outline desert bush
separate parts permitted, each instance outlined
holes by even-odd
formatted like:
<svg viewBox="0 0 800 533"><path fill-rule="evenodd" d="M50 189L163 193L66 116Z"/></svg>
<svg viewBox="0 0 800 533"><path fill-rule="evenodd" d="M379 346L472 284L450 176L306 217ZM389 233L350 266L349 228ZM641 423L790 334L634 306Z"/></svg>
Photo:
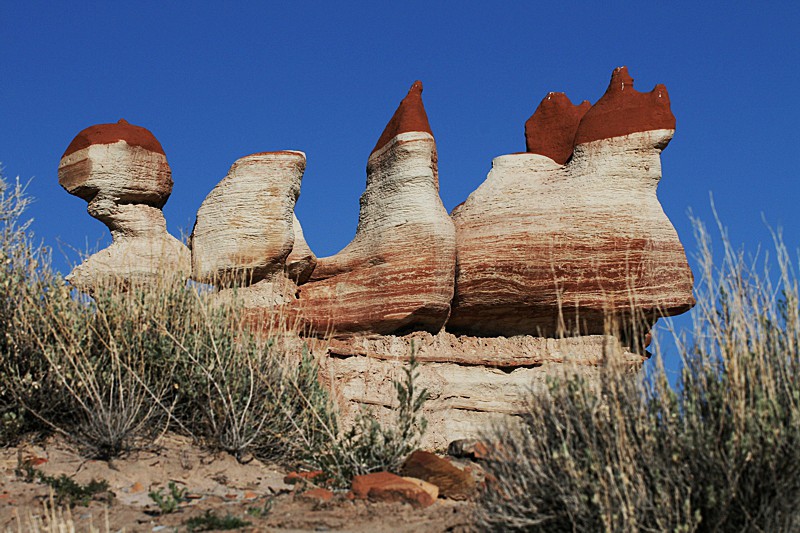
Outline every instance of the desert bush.
<svg viewBox="0 0 800 533"><path fill-rule="evenodd" d="M256 332L237 310L235 300L217 305L201 305L195 317L197 322L180 338L165 330L179 349L176 383L182 392L176 415L190 432L212 447L224 450L245 461L250 455L263 459L279 459L290 463L299 452L302 444L298 433L309 436L311 446L320 438L319 424L332 422L333 412L327 393L319 382L317 360L297 334L295 328L277 316L266 320L272 327Z"/></svg>
<svg viewBox="0 0 800 533"><path fill-rule="evenodd" d="M92 456L111 457L150 442L170 426L241 458L249 452L260 457L293 456L300 445L295 436L301 429L312 445L322 436L313 428L321 422L335 426L328 396L317 380L317 362L287 325L254 334L241 316L236 298L220 299L165 272L157 285L130 285L119 280L108 280L94 290L91 298L71 290L51 267L46 251L34 244L27 225L19 222L29 201L19 183L15 189L0 180L0 357L0 444L10 443L28 431L56 431L67 435Z"/></svg>
<svg viewBox="0 0 800 533"><path fill-rule="evenodd" d="M478 512L479 526L487 530L558 531L796 531L800 526L800 381L798 286L787 250L778 237L775 242L776 271L736 250L722 231L722 256L716 262L707 229L695 220L699 246L698 259L701 268L691 339L675 338L683 363L679 385L671 388L659 358L645 376L631 375L609 363L595 380L576 374L550 380L545 394L531 394L521 428L498 428L486 436L496 443L487 465L490 479Z"/></svg>

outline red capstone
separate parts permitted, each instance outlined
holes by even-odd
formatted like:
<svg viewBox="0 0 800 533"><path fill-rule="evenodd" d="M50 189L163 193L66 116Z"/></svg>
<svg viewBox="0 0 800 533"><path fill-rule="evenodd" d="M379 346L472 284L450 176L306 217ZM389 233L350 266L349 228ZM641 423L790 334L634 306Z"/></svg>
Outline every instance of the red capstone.
<svg viewBox="0 0 800 533"><path fill-rule="evenodd" d="M547 156L560 164L565 164L572 154L577 130L581 120L591 107L590 102L584 101L578 105L574 105L564 93L550 92L541 102L534 113L525 123L526 152Z"/></svg>
<svg viewBox="0 0 800 533"><path fill-rule="evenodd" d="M659 84L650 92L644 94L633 89L633 78L629 75L627 67L622 66L613 71L610 84L604 95L586 113L580 122L575 139L575 145L603 139L658 129L675 129L676 122L670 108L670 101L665 85Z"/></svg>
<svg viewBox="0 0 800 533"><path fill-rule="evenodd" d="M131 146L139 146L148 150L165 155L163 148L153 134L145 128L129 124L125 119L120 119L116 124L99 124L88 127L80 132L71 142L62 156L62 158L87 147L98 144L111 144L122 140Z"/></svg>
<svg viewBox="0 0 800 533"><path fill-rule="evenodd" d="M415 131L418 132L425 132L433 135L428 120L421 96L423 88L421 81L415 81L409 90L407 95L401 102L394 114L381 135L375 147L371 153L375 152L390 142L393 138L402 133Z"/></svg>

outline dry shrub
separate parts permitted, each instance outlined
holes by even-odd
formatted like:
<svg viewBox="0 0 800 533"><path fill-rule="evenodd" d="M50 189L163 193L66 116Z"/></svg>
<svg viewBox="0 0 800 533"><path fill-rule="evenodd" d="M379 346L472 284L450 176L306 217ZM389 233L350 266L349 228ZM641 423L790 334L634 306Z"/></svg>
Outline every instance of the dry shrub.
<svg viewBox="0 0 800 533"><path fill-rule="evenodd" d="M264 458L296 456L300 448L329 437L317 428L322 424L335 427L330 401L317 379L317 363L289 323L255 335L242 321L237 298L224 298L165 273L156 285L131 285L120 280L108 280L94 290L91 298L71 290L50 266L47 251L34 244L21 217L28 202L22 187L10 188L0 179L0 390L0 444L9 444L30 431L62 433L81 445L88 455L109 458L153 441L170 427L188 433L210 446L228 451L241 458L250 453Z"/></svg>
<svg viewBox="0 0 800 533"><path fill-rule="evenodd" d="M498 444L487 465L490 480L477 513L481 529L505 531L797 531L800 525L800 327L797 280L787 250L779 238L775 238L775 272L764 258L763 267L734 248L722 230L722 255L716 264L707 230L695 220L701 270L691 341L675 337L683 363L679 386L671 387L659 358L646 376L630 375L612 365L603 368L599 381L572 375L550 381L547 394L531 395L521 430L498 428L486 436Z"/></svg>

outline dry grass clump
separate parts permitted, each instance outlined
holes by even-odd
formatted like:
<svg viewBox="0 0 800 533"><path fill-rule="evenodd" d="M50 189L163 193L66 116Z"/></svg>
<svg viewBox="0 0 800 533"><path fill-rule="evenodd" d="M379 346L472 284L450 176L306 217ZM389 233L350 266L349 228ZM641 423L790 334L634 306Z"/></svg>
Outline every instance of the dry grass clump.
<svg viewBox="0 0 800 533"><path fill-rule="evenodd" d="M356 426L341 432L329 394L320 381L318 360L298 333L299 325L286 322L280 315L261 318L257 332L242 311L236 288L220 295L164 272L156 286L107 281L93 289L91 298L71 290L51 267L47 251L33 243L27 226L18 224L28 201L21 186L10 189L0 178L0 260L0 445L12 443L29 432L60 432L81 446L86 455L108 459L153 442L169 428L189 435L211 448L227 451L244 462L253 456L324 471L328 482L344 488L355 474L398 467L407 454L414 450L425 427L420 415L426 392L414 390L415 366L408 369L405 382L396 384L399 406L396 426L384 426L365 414ZM247 286L247 274L240 281Z"/></svg>
<svg viewBox="0 0 800 533"><path fill-rule="evenodd" d="M786 249L778 237L775 247L776 274L765 261L761 269L732 246L723 230L721 259L716 264L709 236L703 224L696 222L701 271L691 342L675 338L684 363L678 388L672 388L660 363L643 378L610 366L603 369L601 379L590 383L577 374L549 382L548 394L531 395L521 431L499 428L488 437L498 443L487 467L492 480L482 498L477 520L484 530L510 531L795 531L800 529L800 318L797 279Z"/></svg>
<svg viewBox="0 0 800 533"><path fill-rule="evenodd" d="M169 428L188 433L211 447L226 450L240 458L247 456L293 458L297 453L299 431L312 443L322 438L316 427L333 416L329 398L317 380L317 362L290 325L280 324L256 335L242 322L236 298L218 298L166 273L157 286L123 285L110 281L94 290L91 298L73 292L50 266L47 251L33 243L26 224L18 224L28 201L21 186L12 188L0 179L0 369L0 445L12 443L27 432L61 432L82 446L88 455L107 458L150 443Z"/></svg>

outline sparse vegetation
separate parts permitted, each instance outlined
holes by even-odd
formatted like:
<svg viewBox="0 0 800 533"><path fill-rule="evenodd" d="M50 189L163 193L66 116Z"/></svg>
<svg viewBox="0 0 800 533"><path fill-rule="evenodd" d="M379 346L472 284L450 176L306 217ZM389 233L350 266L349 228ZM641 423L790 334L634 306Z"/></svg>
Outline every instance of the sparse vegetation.
<svg viewBox="0 0 800 533"><path fill-rule="evenodd" d="M231 514L227 514L222 517L218 516L213 510L206 510L204 514L199 516L188 519L185 523L189 532L193 532L217 530L231 530L238 529L249 526L250 522L244 520Z"/></svg>
<svg viewBox="0 0 800 533"><path fill-rule="evenodd" d="M677 389L670 386L663 366L659 365L645 376L630 375L612 366L602 369L601 379L588 381L577 374L550 381L547 394L532 395L521 429L499 428L489 436L496 444L487 468L493 481L484 492L478 517L481 529L502 531L796 531L800 526L800 317L797 279L784 245L776 238L777 274L734 249L723 231L722 260L715 262L706 228L695 220L700 251L701 279L691 341L675 337L684 365Z"/></svg>
<svg viewBox="0 0 800 533"><path fill-rule="evenodd" d="M315 448L310 447L305 459L308 465L323 472L322 478L335 487L346 488L354 476L380 471L396 472L410 453L417 449L424 434L427 422L422 416L422 409L428 397L427 389L417 390L416 384L418 363L412 346L409 364L403 368L404 380L393 382L397 396L398 404L394 411L394 418L390 424L382 424L370 412L360 412L354 425L338 436L334 431L330 431L332 439L322 447Z"/></svg>
<svg viewBox="0 0 800 533"><path fill-rule="evenodd" d="M108 483L104 480L99 481L94 479L85 484L78 483L72 478L64 474L57 476L50 476L34 468L31 464L22 462L18 467L16 474L29 482L37 482L49 486L53 491L53 497L56 504L71 507L78 505L86 506L94 499L101 498L109 503L113 496L109 491Z"/></svg>
<svg viewBox="0 0 800 533"><path fill-rule="evenodd" d="M178 487L174 481L168 482L168 493L165 494L162 489L151 491L147 494L158 507L160 514L168 514L174 512L180 507L181 503L188 501L186 497L186 487Z"/></svg>

